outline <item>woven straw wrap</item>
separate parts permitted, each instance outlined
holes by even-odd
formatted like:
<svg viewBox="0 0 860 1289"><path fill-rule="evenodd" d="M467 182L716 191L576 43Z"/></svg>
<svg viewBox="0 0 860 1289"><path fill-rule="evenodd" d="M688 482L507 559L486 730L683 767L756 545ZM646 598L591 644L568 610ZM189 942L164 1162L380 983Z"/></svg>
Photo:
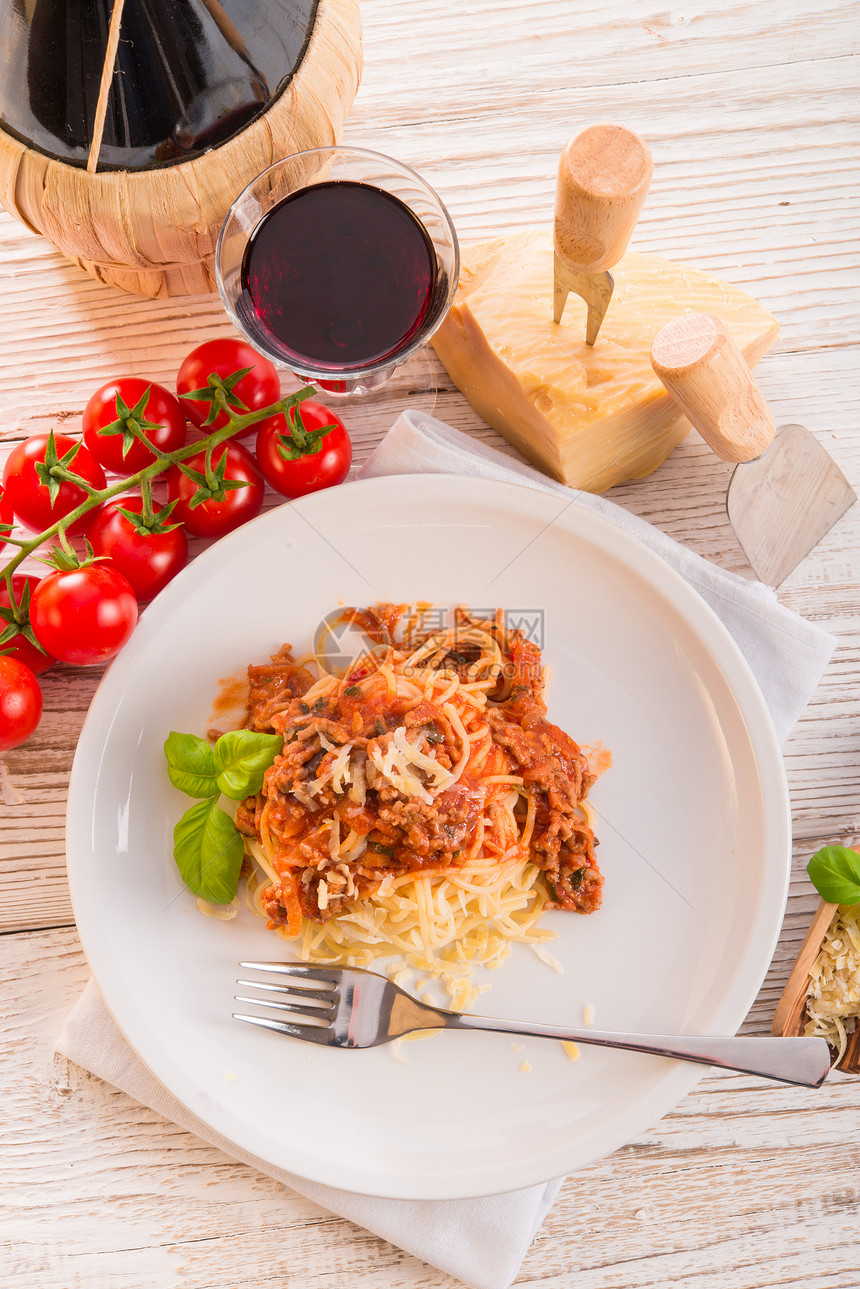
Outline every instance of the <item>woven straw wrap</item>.
<svg viewBox="0 0 860 1289"><path fill-rule="evenodd" d="M361 71L361 27L357 0L320 0L314 27L303 58L287 89L264 113L234 138L198 158L150 170L89 172L29 149L0 129L0 203L34 232L40 233L94 278L135 294L161 298L215 290L214 253L219 230L231 202L254 176L277 160L296 151L336 144L358 88Z"/></svg>

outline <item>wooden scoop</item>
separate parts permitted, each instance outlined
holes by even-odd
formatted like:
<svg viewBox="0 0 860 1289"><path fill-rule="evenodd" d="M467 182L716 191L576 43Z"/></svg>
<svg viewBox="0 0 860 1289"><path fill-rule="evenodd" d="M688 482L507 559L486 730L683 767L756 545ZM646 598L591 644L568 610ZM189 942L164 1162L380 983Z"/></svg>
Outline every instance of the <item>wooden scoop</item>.
<svg viewBox="0 0 860 1289"><path fill-rule="evenodd" d="M619 125L600 124L588 128L567 143L560 158L554 224L554 321L560 324L570 290L584 298L588 308L586 344L594 345L615 285L608 269L614 266L625 252L649 188L653 169L650 151L645 143L634 133Z"/></svg>
<svg viewBox="0 0 860 1289"><path fill-rule="evenodd" d="M806 1021L806 1003L811 971L838 906L822 900L817 909L775 1011L772 1024L772 1033L776 1036L797 1037L803 1035ZM843 1072L855 1074L860 1073L860 1023L848 1039L847 1048L838 1066Z"/></svg>
<svg viewBox="0 0 860 1289"><path fill-rule="evenodd" d="M650 352L653 370L718 457L737 464L730 481L727 496L727 512L737 537L759 580L777 587L857 500L852 487L817 439L801 425L788 425L776 430L773 418L744 357L719 320L705 313L686 313L675 318L656 335Z"/></svg>

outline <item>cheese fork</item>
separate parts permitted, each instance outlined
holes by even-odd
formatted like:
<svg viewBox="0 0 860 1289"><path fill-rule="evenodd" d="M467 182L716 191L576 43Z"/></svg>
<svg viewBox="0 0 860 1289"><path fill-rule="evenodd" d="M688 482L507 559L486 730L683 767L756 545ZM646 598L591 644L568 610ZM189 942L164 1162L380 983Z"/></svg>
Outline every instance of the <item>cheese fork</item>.
<svg viewBox="0 0 860 1289"><path fill-rule="evenodd" d="M650 152L642 138L620 125L600 124L585 129L564 146L559 164L554 223L554 322L561 322L569 292L578 294L587 304L586 345L594 346L614 289L614 281L608 270L618 263L625 251L649 189L653 166Z"/></svg>
<svg viewBox="0 0 860 1289"><path fill-rule="evenodd" d="M394 983L379 974L356 968L314 967L299 963L241 962L240 967L277 977L276 981L239 979L238 985L260 991L261 996L236 995L236 1001L277 1010L289 1020L233 1012L234 1018L243 1022L330 1047L369 1048L417 1031L439 1029L478 1030L542 1037L658 1055L733 1070L808 1087L820 1087L830 1070L830 1050L824 1039L810 1038L672 1036L612 1033L586 1028L575 1028L461 1014L420 1003Z"/></svg>

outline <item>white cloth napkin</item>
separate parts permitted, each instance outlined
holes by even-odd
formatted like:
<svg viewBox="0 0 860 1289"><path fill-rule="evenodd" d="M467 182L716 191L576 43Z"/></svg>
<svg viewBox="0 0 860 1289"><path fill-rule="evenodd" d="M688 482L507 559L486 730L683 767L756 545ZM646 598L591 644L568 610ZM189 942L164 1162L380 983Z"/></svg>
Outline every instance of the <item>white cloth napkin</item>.
<svg viewBox="0 0 860 1289"><path fill-rule="evenodd" d="M476 1289L505 1289L515 1278L525 1254L561 1186L560 1180L499 1196L448 1202L382 1200L351 1194L298 1178L246 1154L195 1117L158 1082L125 1040L92 981L68 1019L56 1047L57 1052L239 1160L285 1184L330 1211L339 1214ZM598 512L645 543L688 580L719 615L740 646L760 684L780 738L784 740L815 689L837 641L779 605L773 593L761 585L718 570L648 524L601 497L574 492L418 411L402 415L360 472L362 477L410 473L443 473L505 480L559 494Z"/></svg>

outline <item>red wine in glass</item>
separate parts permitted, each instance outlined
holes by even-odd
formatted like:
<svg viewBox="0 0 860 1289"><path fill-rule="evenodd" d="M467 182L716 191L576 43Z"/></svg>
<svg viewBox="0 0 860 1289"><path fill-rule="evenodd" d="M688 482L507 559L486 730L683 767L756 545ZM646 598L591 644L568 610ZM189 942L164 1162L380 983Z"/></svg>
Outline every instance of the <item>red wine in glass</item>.
<svg viewBox="0 0 860 1289"><path fill-rule="evenodd" d="M244 324L289 366L334 372L360 369L396 356L420 330L433 300L437 271L436 255L425 228L408 207L394 195L367 183L341 180L324 182L301 189L281 201L262 219L249 240L243 259L241 308Z"/></svg>

